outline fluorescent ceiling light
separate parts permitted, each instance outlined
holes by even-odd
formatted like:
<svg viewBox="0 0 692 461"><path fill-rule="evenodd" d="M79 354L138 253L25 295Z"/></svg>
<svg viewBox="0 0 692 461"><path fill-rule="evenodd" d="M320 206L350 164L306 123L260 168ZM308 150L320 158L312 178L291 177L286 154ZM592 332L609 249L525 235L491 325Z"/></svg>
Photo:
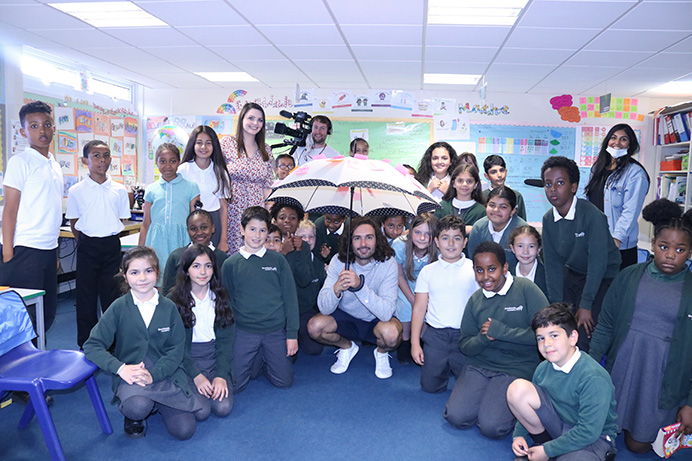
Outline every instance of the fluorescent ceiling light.
<svg viewBox="0 0 692 461"><path fill-rule="evenodd" d="M98 28L121 27L136 27L159 26L166 26L167 24L129 1L119 1L115 2L49 3L48 5Z"/></svg>
<svg viewBox="0 0 692 461"><path fill-rule="evenodd" d="M428 4L428 24L478 25L513 25L524 7L528 0L486 0L482 2L475 0L430 0Z"/></svg>
<svg viewBox="0 0 692 461"><path fill-rule="evenodd" d="M665 84L659 86L649 91L663 94L692 94L692 81L672 81Z"/></svg>
<svg viewBox="0 0 692 461"><path fill-rule="evenodd" d="M465 74L446 74L426 73L424 76L424 84L437 84L460 85L475 85L481 77L481 75Z"/></svg>
<svg viewBox="0 0 692 461"><path fill-rule="evenodd" d="M253 77L245 72L194 72L195 74L212 82L254 82L259 81Z"/></svg>

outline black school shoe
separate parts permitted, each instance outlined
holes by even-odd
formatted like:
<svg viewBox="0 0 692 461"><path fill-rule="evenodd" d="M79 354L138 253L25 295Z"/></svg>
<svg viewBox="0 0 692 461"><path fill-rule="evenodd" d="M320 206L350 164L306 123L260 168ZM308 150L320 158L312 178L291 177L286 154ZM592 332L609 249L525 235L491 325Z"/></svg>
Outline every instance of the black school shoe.
<svg viewBox="0 0 692 461"><path fill-rule="evenodd" d="M146 435L146 425L145 420L133 420L126 417L124 419L124 432L129 438L136 439L140 438Z"/></svg>

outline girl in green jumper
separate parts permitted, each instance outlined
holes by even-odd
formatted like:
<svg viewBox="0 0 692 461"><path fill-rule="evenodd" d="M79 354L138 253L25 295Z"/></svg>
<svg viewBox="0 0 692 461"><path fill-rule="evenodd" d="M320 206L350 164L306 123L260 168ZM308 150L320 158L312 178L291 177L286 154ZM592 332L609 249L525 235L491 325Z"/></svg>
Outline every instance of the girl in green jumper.
<svg viewBox="0 0 692 461"><path fill-rule="evenodd" d="M204 420L209 416L210 406L194 396L190 388L190 379L182 367L185 345L185 334L182 321L174 303L160 295L154 287L159 273L159 261L153 249L141 245L129 250L122 259L121 268L130 291L111 304L92 331L84 346L84 351L88 359L100 368L113 374L113 388L116 400L120 401L119 409L125 417L124 429L127 436L138 439L146 434L146 418L156 410L161 414L164 424L171 435L181 440L188 439L194 434L197 420Z"/></svg>
<svg viewBox="0 0 692 461"><path fill-rule="evenodd" d="M604 299L601 314L592 339L589 354L599 362L606 355L605 367L610 372L614 384L619 428L625 431L625 442L630 451L641 453L649 451L660 427L672 424L676 421L681 423L678 433L692 434L692 275L686 263L692 254L692 213L688 211L684 216L678 204L661 198L643 209L643 217L654 224L653 261L627 267L614 280Z"/></svg>
<svg viewBox="0 0 692 461"><path fill-rule="evenodd" d="M441 204L442 208L436 211L435 216L439 219L447 215L453 214L462 218L466 226L466 234L468 235L476 221L486 216L486 212L484 202L481 183L478 168L472 164L460 164L452 173L450 182L452 187L448 188L442 199Z"/></svg>

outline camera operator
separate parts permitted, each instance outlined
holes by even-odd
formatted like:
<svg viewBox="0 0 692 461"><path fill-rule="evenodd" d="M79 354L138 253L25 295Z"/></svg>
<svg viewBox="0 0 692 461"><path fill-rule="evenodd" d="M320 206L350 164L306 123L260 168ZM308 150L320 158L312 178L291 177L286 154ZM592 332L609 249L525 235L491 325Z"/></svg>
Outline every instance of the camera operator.
<svg viewBox="0 0 692 461"><path fill-rule="evenodd" d="M332 134L332 123L330 119L323 115L317 115L312 118L312 127L311 134L307 136L306 146L299 148L294 154L294 158L296 166L300 166L310 161L313 157L321 154L329 158L341 155L341 154L326 144L327 136Z"/></svg>

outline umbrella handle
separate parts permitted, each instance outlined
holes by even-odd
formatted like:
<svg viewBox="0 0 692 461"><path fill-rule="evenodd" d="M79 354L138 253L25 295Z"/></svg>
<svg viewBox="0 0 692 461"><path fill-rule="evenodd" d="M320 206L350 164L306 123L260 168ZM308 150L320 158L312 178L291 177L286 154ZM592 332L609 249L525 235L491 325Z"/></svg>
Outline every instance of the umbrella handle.
<svg viewBox="0 0 692 461"><path fill-rule="evenodd" d="M356 287L350 287L349 286L348 291L352 292L356 292L361 290L362 289L364 285L365 279L364 275L360 274L359 276L360 282L358 286Z"/></svg>

